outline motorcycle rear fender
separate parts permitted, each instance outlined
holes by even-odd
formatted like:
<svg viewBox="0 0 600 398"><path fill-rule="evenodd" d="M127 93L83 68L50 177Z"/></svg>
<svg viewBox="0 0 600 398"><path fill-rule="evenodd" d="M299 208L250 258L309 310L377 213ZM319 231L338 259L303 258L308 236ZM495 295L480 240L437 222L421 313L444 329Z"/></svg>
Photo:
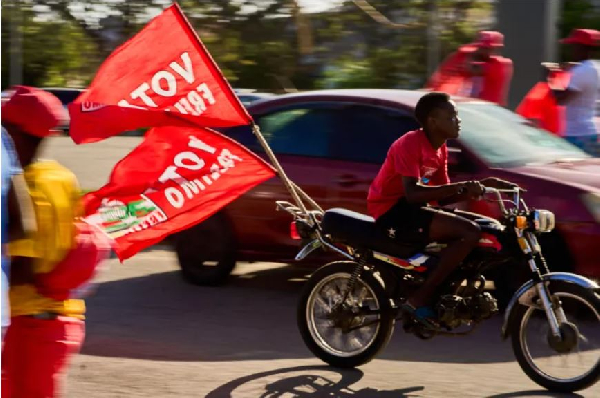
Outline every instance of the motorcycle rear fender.
<svg viewBox="0 0 600 398"><path fill-rule="evenodd" d="M513 329L510 326L517 321L516 314L517 304L531 305L531 300L537 293L535 289L535 282L530 280L522 285L512 298L505 311L504 323L503 324L501 334L503 340L509 337L509 331ZM591 289L595 291L600 291L600 288L598 284L591 280L582 276L571 273L561 272L551 272L541 277L543 282L559 281L576 284L584 288Z"/></svg>

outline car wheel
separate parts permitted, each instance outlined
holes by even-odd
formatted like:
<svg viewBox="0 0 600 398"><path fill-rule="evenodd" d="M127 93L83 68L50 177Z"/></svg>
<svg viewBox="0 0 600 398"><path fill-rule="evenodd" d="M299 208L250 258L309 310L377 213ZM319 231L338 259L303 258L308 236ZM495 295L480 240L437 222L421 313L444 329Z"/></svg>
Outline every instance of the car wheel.
<svg viewBox="0 0 600 398"><path fill-rule="evenodd" d="M221 213L217 213L198 225L176 234L173 239L176 252L184 279L193 284L203 286L214 286L223 284L227 279L234 268L236 263L236 252L235 241L232 230L226 217Z"/></svg>

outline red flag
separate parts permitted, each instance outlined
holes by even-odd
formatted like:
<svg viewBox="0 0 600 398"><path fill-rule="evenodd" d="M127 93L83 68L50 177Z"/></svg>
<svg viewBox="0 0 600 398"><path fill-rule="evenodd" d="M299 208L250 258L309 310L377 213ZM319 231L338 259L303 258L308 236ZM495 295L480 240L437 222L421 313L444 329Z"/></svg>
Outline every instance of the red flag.
<svg viewBox="0 0 600 398"><path fill-rule="evenodd" d="M249 124L252 120L176 3L151 21L135 36L112 53L103 64L88 89L69 106L71 118L70 133L73 140L78 143L99 141L124 131L145 127L169 125L188 125L192 123L202 127L223 127Z"/></svg>
<svg viewBox="0 0 600 398"><path fill-rule="evenodd" d="M543 128L561 137L565 127L565 107L558 104L550 88L548 82L538 82L525 96L517 108L515 112L526 118L537 121L539 127ZM562 87L567 87L571 75L565 71L558 71L551 73L548 79L553 86Z"/></svg>
<svg viewBox="0 0 600 398"><path fill-rule="evenodd" d="M147 132L145 140L115 166L107 185L84 197L86 216L85 221L100 227L111 237L115 239L117 256L122 260L130 257L142 249L160 241L168 235L188 228L202 221L256 185L274 176L272 167L244 147L227 137L208 129L176 127L158 127Z"/></svg>

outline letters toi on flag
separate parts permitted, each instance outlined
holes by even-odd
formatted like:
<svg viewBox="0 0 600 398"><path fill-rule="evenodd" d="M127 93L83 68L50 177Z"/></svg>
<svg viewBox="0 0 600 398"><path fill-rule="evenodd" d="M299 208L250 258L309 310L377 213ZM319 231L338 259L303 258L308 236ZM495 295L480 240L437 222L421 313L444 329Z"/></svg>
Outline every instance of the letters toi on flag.
<svg viewBox="0 0 600 398"><path fill-rule="evenodd" d="M176 3L152 20L136 35L112 53L101 66L89 88L68 106L71 117L70 134L75 143L81 143L98 141L125 131L145 127L194 124L201 127L224 127L249 124L252 120L233 92L229 85Z"/></svg>
<svg viewBox="0 0 600 398"><path fill-rule="evenodd" d="M132 256L142 249L160 241L168 235L188 228L202 221L256 185L274 176L275 172L266 162L234 141L214 131L193 127L158 127L147 132L145 140L115 166L107 185L95 192L87 194L84 198L86 214L85 221L98 226L116 241L115 250L121 261Z"/></svg>

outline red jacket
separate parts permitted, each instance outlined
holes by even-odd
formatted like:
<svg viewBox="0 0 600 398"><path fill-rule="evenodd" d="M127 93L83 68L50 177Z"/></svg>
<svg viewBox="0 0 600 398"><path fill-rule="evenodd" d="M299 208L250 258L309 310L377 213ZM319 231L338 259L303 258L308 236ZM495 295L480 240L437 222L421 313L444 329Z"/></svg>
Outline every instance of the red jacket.
<svg viewBox="0 0 600 398"><path fill-rule="evenodd" d="M430 78L425 87L435 91L440 91L445 92L451 95L461 95L470 96L470 89L473 76L472 76L467 67L470 55L476 51L477 47L471 43L460 47L457 51L449 55L442 63ZM513 72L513 65L510 59L500 56L493 55L485 64L482 85L481 89L477 97L481 99L493 102L502 105L506 105L508 92Z"/></svg>
<svg viewBox="0 0 600 398"><path fill-rule="evenodd" d="M563 136L565 125L565 108L557 103L553 95L547 82L538 82L527 94L516 109L516 113L528 119L536 120L540 127L545 129L559 136ZM555 85L559 87L566 87L569 80L569 73L565 71L553 72L548 79Z"/></svg>

